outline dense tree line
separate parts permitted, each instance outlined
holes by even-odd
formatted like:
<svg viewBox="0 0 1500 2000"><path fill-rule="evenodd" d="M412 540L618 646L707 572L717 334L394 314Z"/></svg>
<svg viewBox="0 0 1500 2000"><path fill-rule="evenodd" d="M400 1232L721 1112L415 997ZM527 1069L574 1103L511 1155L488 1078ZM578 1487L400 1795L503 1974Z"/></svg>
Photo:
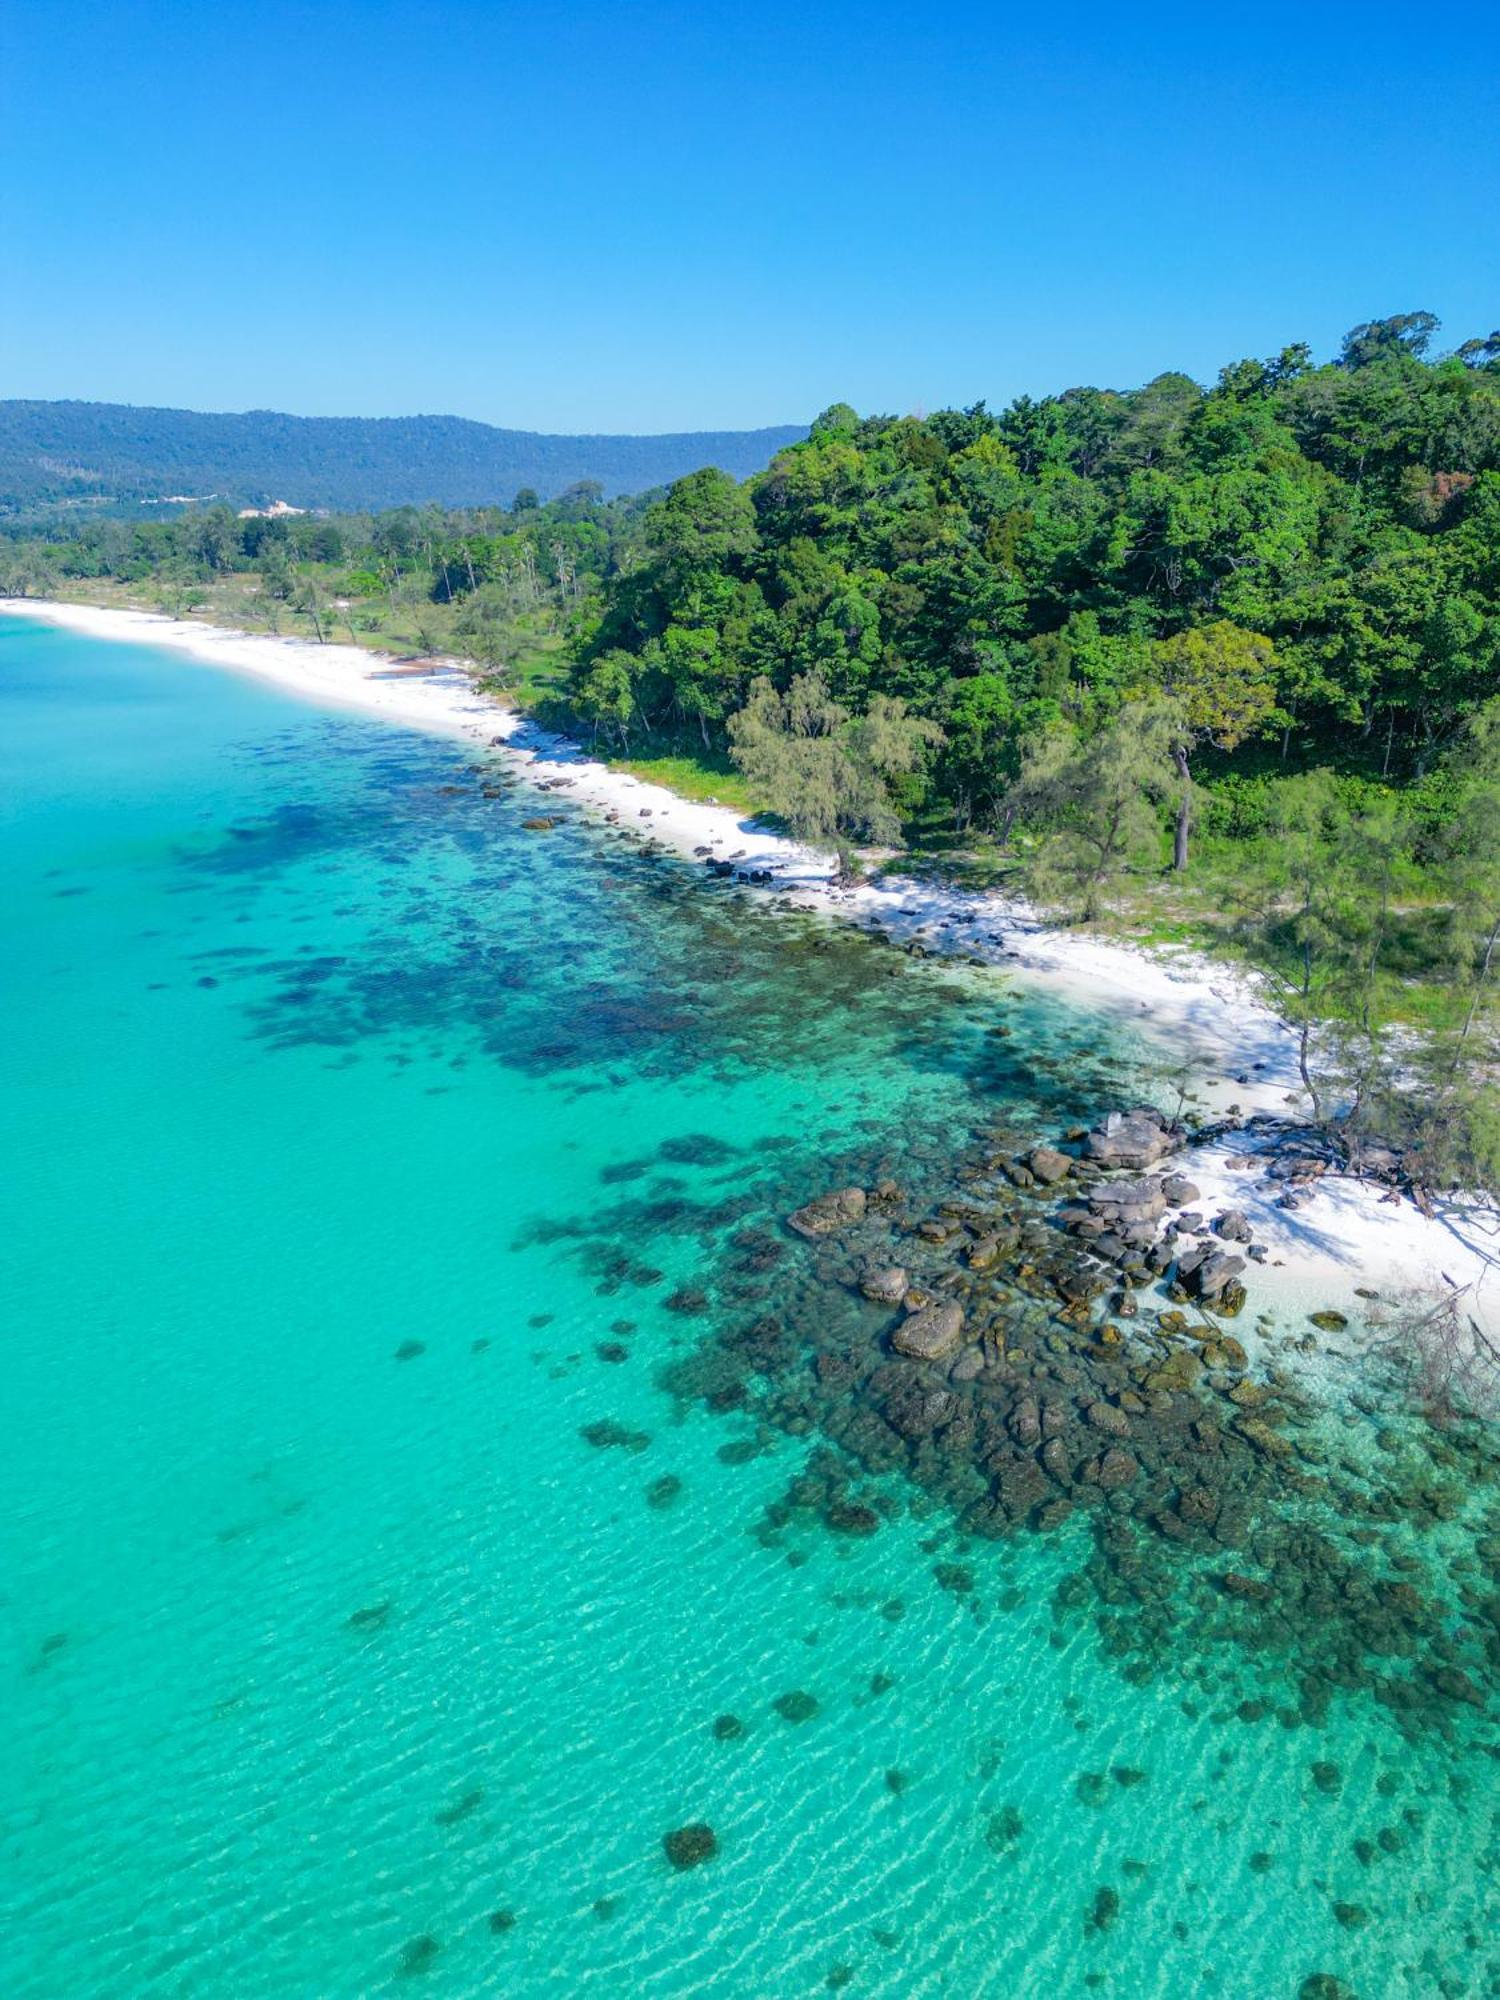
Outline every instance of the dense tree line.
<svg viewBox="0 0 1500 2000"><path fill-rule="evenodd" d="M223 506L195 509L165 520L91 519L52 536L19 529L0 539L0 591L40 597L61 586L109 581L176 615L199 609L253 617L272 631L303 630L318 638L385 639L397 619L426 648L459 650L501 678L530 640L562 632L604 590L607 577L627 566L648 498L605 501L598 482L580 481L550 503L524 488L509 509L397 508L373 515L241 515ZM221 587L235 582L243 587L227 601Z"/></svg>
<svg viewBox="0 0 1500 2000"><path fill-rule="evenodd" d="M744 486L708 470L678 481L644 519L640 560L609 580L597 620L579 645L572 689L580 712L614 736L686 726L717 742L761 676L783 693L805 675L856 716L879 695L943 730L921 782L963 818L997 819L1031 746L1062 733L1089 740L1145 692L1175 697L1182 717L1167 753L1185 790L1190 757L1223 783L1218 819L1230 830L1269 823L1265 778L1317 765L1399 784L1422 780L1500 682L1500 335L1429 361L1434 320L1416 313L1355 328L1336 362L1315 367L1305 346L1226 368L1212 390L1170 373L1129 394L1082 388L992 414L983 405L921 417L863 419L841 404Z"/></svg>

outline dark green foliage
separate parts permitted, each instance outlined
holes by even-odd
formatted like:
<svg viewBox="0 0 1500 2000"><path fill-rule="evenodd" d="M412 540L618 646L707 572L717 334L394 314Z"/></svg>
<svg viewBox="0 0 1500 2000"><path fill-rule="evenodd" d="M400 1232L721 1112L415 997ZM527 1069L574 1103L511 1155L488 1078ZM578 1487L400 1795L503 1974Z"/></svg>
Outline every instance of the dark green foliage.
<svg viewBox="0 0 1500 2000"><path fill-rule="evenodd" d="M1226 368L1211 391L1170 373L1129 394L1082 388L992 414L982 405L921 418L866 418L836 404L743 489L710 472L680 481L646 517L640 559L607 577L597 615L581 620L573 672L584 709L622 732L692 726L713 743L758 676L783 694L797 677L818 674L830 697L857 715L881 694L945 728L948 747L929 763L928 784L963 823L1000 817L1027 738L1059 722L1089 738L1133 695L1186 681L1198 814L1211 824L1227 757L1288 772L1322 763L1401 783L1422 777L1500 681L1500 353L1478 339L1447 360L1426 359L1436 322L1416 312L1354 328L1337 362L1315 368L1305 346Z"/></svg>

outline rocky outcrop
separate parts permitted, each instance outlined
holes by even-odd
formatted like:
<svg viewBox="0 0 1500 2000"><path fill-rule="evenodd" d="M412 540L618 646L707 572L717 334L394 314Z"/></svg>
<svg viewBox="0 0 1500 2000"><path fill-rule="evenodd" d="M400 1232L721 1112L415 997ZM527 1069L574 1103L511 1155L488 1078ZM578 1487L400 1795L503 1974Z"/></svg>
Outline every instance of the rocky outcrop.
<svg viewBox="0 0 1500 2000"><path fill-rule="evenodd" d="M919 1309L896 1327L891 1336L891 1345L896 1352L913 1359L940 1361L951 1357L962 1343L964 1323L964 1310L956 1301L947 1300Z"/></svg>
<svg viewBox="0 0 1500 2000"><path fill-rule="evenodd" d="M1182 1142L1182 1134L1154 1109L1147 1107L1124 1112L1111 1113L1102 1125L1091 1130L1084 1140L1084 1157L1105 1167L1137 1170L1151 1167L1179 1147Z"/></svg>
<svg viewBox="0 0 1500 2000"><path fill-rule="evenodd" d="M886 1265L867 1271L860 1281L860 1290L866 1298L876 1302L891 1305L899 1304L908 1290L908 1273L902 1266Z"/></svg>
<svg viewBox="0 0 1500 2000"><path fill-rule="evenodd" d="M810 1240L831 1235L863 1220L868 1205L865 1191L858 1187L849 1187L817 1197L787 1217L788 1227Z"/></svg>
<svg viewBox="0 0 1500 2000"><path fill-rule="evenodd" d="M1204 1301L1221 1299L1232 1281L1237 1281L1247 1265L1244 1258L1214 1249L1205 1244L1197 1244L1177 1260L1178 1281L1190 1295Z"/></svg>
<svg viewBox="0 0 1500 2000"><path fill-rule="evenodd" d="M1229 1210L1220 1214L1213 1225L1216 1234L1223 1240L1248 1244L1253 1240L1251 1226L1243 1211Z"/></svg>

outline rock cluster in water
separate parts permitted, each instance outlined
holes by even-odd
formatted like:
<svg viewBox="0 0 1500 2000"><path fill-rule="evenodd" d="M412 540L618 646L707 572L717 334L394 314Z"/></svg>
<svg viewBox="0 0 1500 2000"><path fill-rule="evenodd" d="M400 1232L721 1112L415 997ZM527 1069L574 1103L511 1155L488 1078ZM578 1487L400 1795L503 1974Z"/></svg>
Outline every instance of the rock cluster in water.
<svg viewBox="0 0 1500 2000"><path fill-rule="evenodd" d="M891 1179L821 1192L784 1218L797 1250L753 1223L734 1232L704 1343L669 1374L676 1390L813 1444L805 1464L762 1524L771 1540L811 1518L841 1537L875 1534L909 1491L950 1511L962 1535L990 1537L1088 1524L1093 1550L1055 1595L1056 1621L1091 1608L1106 1649L1134 1680L1175 1669L1231 1639L1260 1665L1236 1712L1227 1675L1215 1676L1212 1697L1245 1721L1320 1722L1337 1690L1373 1691L1404 1728L1452 1728L1454 1717L1482 1706L1500 1660L1500 1595L1461 1575L1462 1620L1398 1534L1449 1519L1495 1476L1493 1459L1461 1425L1417 1452L1390 1450L1371 1472L1333 1458L1294 1379L1251 1358L1227 1323L1243 1312L1260 1247L1242 1210L1206 1215L1182 1157L1195 1138L1154 1109L1138 1108L1040 1145L999 1134L951 1165L937 1200L917 1204Z"/></svg>

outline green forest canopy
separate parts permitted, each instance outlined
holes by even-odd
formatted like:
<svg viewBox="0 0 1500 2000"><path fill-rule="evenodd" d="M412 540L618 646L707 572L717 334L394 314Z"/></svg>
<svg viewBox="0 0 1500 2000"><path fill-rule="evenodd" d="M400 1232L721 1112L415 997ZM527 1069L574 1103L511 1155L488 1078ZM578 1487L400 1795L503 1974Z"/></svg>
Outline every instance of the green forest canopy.
<svg viewBox="0 0 1500 2000"><path fill-rule="evenodd" d="M992 814L1016 768L1017 742L1049 724L1093 729L1130 696L1167 682L1193 653L1183 634L1213 632L1226 659L1223 695L1252 633L1260 666L1251 714L1216 717L1210 648L1198 647L1197 738L1222 758L1247 736L1289 761L1330 760L1377 775L1419 778L1500 683L1500 336L1429 362L1430 315L1406 315L1354 329L1337 361L1317 368L1303 346L1225 368L1211 391L1170 373L1129 394L1083 388L992 414L983 405L916 418L862 418L840 404L744 487L708 471L683 479L644 517L640 559L609 583L576 651L575 698L613 730L690 723L716 733L762 674L778 686L816 670L834 698L858 710L878 693L899 697L947 732L933 780L961 810Z"/></svg>

